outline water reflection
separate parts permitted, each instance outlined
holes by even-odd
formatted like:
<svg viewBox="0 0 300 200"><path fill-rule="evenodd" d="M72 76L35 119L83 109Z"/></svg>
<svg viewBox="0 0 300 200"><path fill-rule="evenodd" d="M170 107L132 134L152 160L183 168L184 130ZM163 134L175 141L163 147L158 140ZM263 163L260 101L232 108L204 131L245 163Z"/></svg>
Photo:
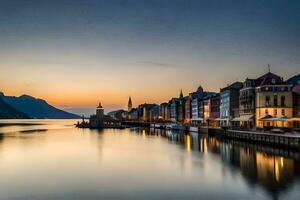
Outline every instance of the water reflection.
<svg viewBox="0 0 300 200"><path fill-rule="evenodd" d="M280 195L288 190L296 180L299 181L300 173L300 166L299 151L293 150L281 149L254 144L249 144L242 142L231 140L227 140L213 136L209 136L205 134L191 133L176 132L160 130L151 130L147 133L156 135L158 134L167 138L174 143L181 144L189 153L191 150L198 151L204 155L208 153L219 155L223 162L229 166L229 167L238 169L249 185L253 187L259 185L267 191L272 199L278 199ZM145 130L142 132L145 134Z"/></svg>
<svg viewBox="0 0 300 200"><path fill-rule="evenodd" d="M113 129L95 130L73 128L64 124L72 125L72 122L56 122L43 120L42 125L18 126L0 130L5 132L0 139L0 199L122 199L126 200L133 199L258 199L299 199L300 174L299 157L299 152L250 144L194 133L188 133L143 129L132 129L117 130ZM49 129L41 134L30 130ZM24 130L31 134L22 134Z"/></svg>

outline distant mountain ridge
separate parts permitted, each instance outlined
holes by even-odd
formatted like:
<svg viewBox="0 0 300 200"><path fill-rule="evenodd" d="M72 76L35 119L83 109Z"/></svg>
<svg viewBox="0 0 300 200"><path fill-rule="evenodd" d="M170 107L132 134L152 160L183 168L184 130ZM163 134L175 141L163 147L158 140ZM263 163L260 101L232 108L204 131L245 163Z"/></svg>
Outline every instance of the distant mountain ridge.
<svg viewBox="0 0 300 200"><path fill-rule="evenodd" d="M44 119L77 119L81 117L79 116L71 113L58 109L53 106L49 104L44 100L42 99L38 99L28 95L23 95L18 97L12 96L6 96L2 93L0 93L0 98L7 104L11 107L18 111L23 113L29 117L31 118Z"/></svg>
<svg viewBox="0 0 300 200"><path fill-rule="evenodd" d="M15 109L2 100L1 96L0 95L0 119L27 119L30 117L25 114Z"/></svg>

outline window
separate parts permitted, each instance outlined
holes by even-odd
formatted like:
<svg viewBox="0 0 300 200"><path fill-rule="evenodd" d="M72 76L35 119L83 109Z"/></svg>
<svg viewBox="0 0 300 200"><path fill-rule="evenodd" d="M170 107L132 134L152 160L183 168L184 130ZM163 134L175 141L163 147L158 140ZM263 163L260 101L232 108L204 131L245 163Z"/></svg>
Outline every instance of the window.
<svg viewBox="0 0 300 200"><path fill-rule="evenodd" d="M277 113L277 109L274 110L274 114L276 117Z"/></svg>
<svg viewBox="0 0 300 200"><path fill-rule="evenodd" d="M273 77L271 81L273 85L274 83L275 85L276 81Z"/></svg>
<svg viewBox="0 0 300 200"><path fill-rule="evenodd" d="M265 99L265 106L268 107L270 106L270 96L266 96Z"/></svg>
<svg viewBox="0 0 300 200"><path fill-rule="evenodd" d="M285 109L282 109L281 113L284 117L285 113Z"/></svg>
<svg viewBox="0 0 300 200"><path fill-rule="evenodd" d="M276 93L274 96L274 107L277 107L278 105L278 97Z"/></svg>
<svg viewBox="0 0 300 200"><path fill-rule="evenodd" d="M265 109L265 114L268 115L268 109Z"/></svg>
<svg viewBox="0 0 300 200"><path fill-rule="evenodd" d="M281 106L284 107L286 106L285 100L285 96L281 96Z"/></svg>

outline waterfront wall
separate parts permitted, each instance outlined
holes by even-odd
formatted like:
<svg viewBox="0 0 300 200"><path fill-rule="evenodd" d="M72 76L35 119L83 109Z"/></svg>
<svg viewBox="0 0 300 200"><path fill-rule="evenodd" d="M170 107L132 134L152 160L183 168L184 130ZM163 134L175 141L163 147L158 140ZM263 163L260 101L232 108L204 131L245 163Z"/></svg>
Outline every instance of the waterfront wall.
<svg viewBox="0 0 300 200"><path fill-rule="evenodd" d="M228 138L232 138L242 140L259 143L265 144L269 144L274 145L300 149L300 135L294 135L288 134L290 135L282 134L263 133L259 132L244 131L232 130L226 130L225 133L225 137Z"/></svg>

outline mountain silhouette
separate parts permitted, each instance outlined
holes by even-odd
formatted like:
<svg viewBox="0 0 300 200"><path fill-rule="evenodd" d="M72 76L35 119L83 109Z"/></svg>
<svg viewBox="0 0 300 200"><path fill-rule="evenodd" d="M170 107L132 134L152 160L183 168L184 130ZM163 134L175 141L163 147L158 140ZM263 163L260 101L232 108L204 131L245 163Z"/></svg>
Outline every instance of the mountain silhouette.
<svg viewBox="0 0 300 200"><path fill-rule="evenodd" d="M0 119L26 119L30 117L25 114L15 109L2 100L1 95L0 98Z"/></svg>
<svg viewBox="0 0 300 200"><path fill-rule="evenodd" d="M80 116L61 110L56 108L49 104L44 100L35 98L31 96L27 95L23 95L19 97L11 96L6 96L2 93L0 93L0 98L7 104L11 107L18 111L19 111L25 114L29 117L31 118L44 119L75 119L80 118Z"/></svg>

